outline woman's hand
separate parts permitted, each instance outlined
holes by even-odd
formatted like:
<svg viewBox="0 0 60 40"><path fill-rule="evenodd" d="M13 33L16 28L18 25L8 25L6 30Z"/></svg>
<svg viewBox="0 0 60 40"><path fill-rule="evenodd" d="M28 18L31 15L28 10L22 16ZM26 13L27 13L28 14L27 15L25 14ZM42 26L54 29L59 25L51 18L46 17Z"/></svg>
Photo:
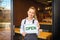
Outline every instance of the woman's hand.
<svg viewBox="0 0 60 40"><path fill-rule="evenodd" d="M22 35L25 36L26 34L27 33L23 32Z"/></svg>

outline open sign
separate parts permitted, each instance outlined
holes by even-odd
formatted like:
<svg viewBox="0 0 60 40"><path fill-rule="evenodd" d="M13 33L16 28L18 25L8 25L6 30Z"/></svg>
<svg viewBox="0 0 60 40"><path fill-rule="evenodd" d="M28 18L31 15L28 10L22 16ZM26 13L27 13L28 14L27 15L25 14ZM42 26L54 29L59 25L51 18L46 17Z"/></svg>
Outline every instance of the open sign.
<svg viewBox="0 0 60 40"><path fill-rule="evenodd" d="M25 32L28 33L38 33L38 30L36 25L32 24L27 24L29 25L25 25Z"/></svg>
<svg viewBox="0 0 60 40"><path fill-rule="evenodd" d="M28 27L26 27L26 30L36 30L36 27L32 26Z"/></svg>

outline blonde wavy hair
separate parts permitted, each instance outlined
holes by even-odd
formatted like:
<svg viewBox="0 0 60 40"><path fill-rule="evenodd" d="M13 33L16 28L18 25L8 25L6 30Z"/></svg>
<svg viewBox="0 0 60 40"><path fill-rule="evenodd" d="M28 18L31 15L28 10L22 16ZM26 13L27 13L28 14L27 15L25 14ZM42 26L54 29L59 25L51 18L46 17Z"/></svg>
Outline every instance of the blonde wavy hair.
<svg viewBox="0 0 60 40"><path fill-rule="evenodd" d="M32 6L28 9L31 9L35 10L35 13L34 18L37 19L36 13L36 8L33 6Z"/></svg>

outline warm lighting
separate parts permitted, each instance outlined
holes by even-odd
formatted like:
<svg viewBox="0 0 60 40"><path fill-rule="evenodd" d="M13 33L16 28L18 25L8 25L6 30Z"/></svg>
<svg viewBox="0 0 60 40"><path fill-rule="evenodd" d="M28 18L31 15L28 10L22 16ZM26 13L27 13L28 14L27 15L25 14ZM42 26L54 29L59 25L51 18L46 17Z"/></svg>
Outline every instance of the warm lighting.
<svg viewBox="0 0 60 40"><path fill-rule="evenodd" d="M51 9L51 7L46 7L45 10L47 10Z"/></svg>
<svg viewBox="0 0 60 40"><path fill-rule="evenodd" d="M51 2L53 1L46 1L50 3Z"/></svg>
<svg viewBox="0 0 60 40"><path fill-rule="evenodd" d="M40 9L41 8L38 8L38 12Z"/></svg>

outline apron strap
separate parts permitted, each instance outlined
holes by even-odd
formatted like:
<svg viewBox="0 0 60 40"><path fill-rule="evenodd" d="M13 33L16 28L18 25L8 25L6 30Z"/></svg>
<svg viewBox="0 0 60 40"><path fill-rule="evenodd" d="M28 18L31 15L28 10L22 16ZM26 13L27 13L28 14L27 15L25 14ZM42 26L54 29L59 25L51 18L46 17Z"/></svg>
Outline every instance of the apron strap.
<svg viewBox="0 0 60 40"><path fill-rule="evenodd" d="M26 23L26 18L24 21L24 24ZM32 23L34 24L34 18ZM24 25L23 26L23 31L24 29Z"/></svg>

